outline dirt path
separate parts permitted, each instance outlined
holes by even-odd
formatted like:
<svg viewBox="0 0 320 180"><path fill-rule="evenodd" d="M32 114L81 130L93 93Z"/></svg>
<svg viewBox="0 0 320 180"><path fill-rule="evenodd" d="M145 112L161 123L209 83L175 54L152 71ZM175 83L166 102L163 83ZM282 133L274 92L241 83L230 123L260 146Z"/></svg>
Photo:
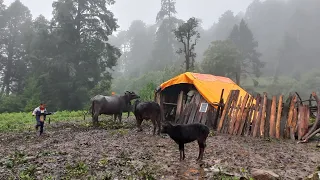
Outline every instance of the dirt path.
<svg viewBox="0 0 320 180"><path fill-rule="evenodd" d="M197 164L195 160L198 154L197 142L186 144L186 161L181 163L178 161L179 157L178 147L172 140L167 137L151 136L152 125L146 123L143 127L144 131L137 133L132 124L130 129L120 129L106 130L60 123L48 128L44 137L38 138L34 132L15 134L0 134L0 179L7 179L11 177L24 177L33 176L37 179L88 179L88 177L96 177L96 179L134 179L138 177L161 179L209 179L214 165L218 166L229 173L249 174L252 168L271 170L285 179L293 179L302 178L314 172L320 161L319 151L314 143L304 144L298 144L288 141L269 141L258 139L221 135L209 137L207 141L207 147L205 151L204 162Z"/></svg>

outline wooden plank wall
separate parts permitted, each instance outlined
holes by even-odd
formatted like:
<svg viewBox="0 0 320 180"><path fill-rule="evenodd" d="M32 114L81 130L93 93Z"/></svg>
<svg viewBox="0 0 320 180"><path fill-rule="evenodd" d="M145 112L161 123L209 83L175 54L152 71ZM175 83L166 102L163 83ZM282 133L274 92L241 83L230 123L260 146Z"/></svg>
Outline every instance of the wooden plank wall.
<svg viewBox="0 0 320 180"><path fill-rule="evenodd" d="M247 94L243 97L239 96L239 90L232 90L229 94L223 110L222 115L218 123L217 131L220 133L225 133L233 135L237 135L259 137L267 137L281 139L279 138L291 139L295 140L297 135L299 141L308 131L308 126L310 113L309 109L309 105L297 104L297 99L296 95L292 95L289 105L289 109L287 113L283 111L283 95L278 96L272 96L269 100L267 93L259 94L255 97L251 97ZM253 100L257 101L254 105Z"/></svg>
<svg viewBox="0 0 320 180"><path fill-rule="evenodd" d="M212 127L217 122L214 122L216 116L215 116L217 111L214 107L209 104L208 107L207 112L199 112L200 107L202 103L206 103L206 100L197 92L194 94L189 104L182 101L183 93L182 91L179 96L177 104L176 123L180 124L201 123L207 125L208 127Z"/></svg>

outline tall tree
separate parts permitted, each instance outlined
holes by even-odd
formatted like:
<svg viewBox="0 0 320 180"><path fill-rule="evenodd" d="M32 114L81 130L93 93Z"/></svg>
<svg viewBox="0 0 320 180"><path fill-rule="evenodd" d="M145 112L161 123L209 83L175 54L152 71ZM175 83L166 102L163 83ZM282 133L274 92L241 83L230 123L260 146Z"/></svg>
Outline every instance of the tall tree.
<svg viewBox="0 0 320 180"><path fill-rule="evenodd" d="M42 59L46 57L46 72L42 72L38 78L40 89L50 89L50 91L41 91L40 96L50 100L55 103L53 108L66 109L81 109L89 98L89 91L96 86L101 86L101 81L110 83L111 75L109 71L116 65L117 58L121 55L120 50L108 43L109 37L118 27L116 20L111 11L106 8L114 3L114 1L96 0L58 0L53 3L53 18L51 22L51 26L49 35L45 40L55 37L50 45L54 46L49 50L43 48L43 52L50 51L47 56L39 56L35 59ZM39 44L44 43L39 40Z"/></svg>
<svg viewBox="0 0 320 180"><path fill-rule="evenodd" d="M233 26L238 23L239 23L240 20L236 18L231 10L227 10L229 11L224 12L219 19L218 23L214 25L213 38L213 40L225 40L227 39L229 35L232 30Z"/></svg>
<svg viewBox="0 0 320 180"><path fill-rule="evenodd" d="M183 48L181 48L177 51L178 55L183 53L185 57L186 71L189 71L194 69L194 64L196 55L195 51L195 47L197 43L197 41L200 37L200 33L197 30L199 23L199 22L196 18L192 17L186 22L181 25L174 31L177 41L183 44Z"/></svg>
<svg viewBox="0 0 320 180"><path fill-rule="evenodd" d="M153 42L154 42L153 38L155 29L153 26L149 27L142 21L140 20L136 20L131 23L131 25L127 32L127 38L129 42L130 46L130 51L128 54L128 59L126 63L126 69L127 75L131 76L132 77L138 77L144 73L145 73L148 66L148 61L149 61L151 57L151 53L153 46Z"/></svg>
<svg viewBox="0 0 320 180"><path fill-rule="evenodd" d="M155 34L156 36L154 45L154 49L152 51L152 64L156 65L152 66L154 70L163 70L165 66L170 65L175 62L177 58L175 53L174 50L178 45L175 39L173 31L174 30L176 29L181 21L175 17L176 12L175 5L175 0L161 0L161 8L157 15L156 20L157 26L158 24L158 29Z"/></svg>
<svg viewBox="0 0 320 180"><path fill-rule="evenodd" d="M0 67L2 67L0 70L2 79L1 92L9 95L10 93L21 92L23 89L24 78L27 72L27 66L24 60L26 56L26 47L28 43L26 38L28 33L30 33L31 27L32 18L29 9L25 6L18 0L15 0L7 9L3 10L3 6L1 7L2 15L2 29L0 33L1 45L0 54L2 54L2 58Z"/></svg>
<svg viewBox="0 0 320 180"><path fill-rule="evenodd" d="M235 45L239 51L240 52L239 61L242 63L236 64L239 66L236 68L237 72L237 78L236 80L237 84L240 84L240 80L241 76L243 77L254 75L258 78L261 74L261 68L265 67L264 66L264 63L260 61L261 52L260 54L256 49L258 46L258 42L254 40L254 39L253 35L251 31L248 27L245 21L242 19L239 25L235 25L231 33L230 34L229 38Z"/></svg>
<svg viewBox="0 0 320 180"><path fill-rule="evenodd" d="M161 0L161 8L159 12L157 13L156 22L162 21L163 20L167 18L171 19L173 15L174 16L177 13L175 7L175 2L176 4L175 0Z"/></svg>

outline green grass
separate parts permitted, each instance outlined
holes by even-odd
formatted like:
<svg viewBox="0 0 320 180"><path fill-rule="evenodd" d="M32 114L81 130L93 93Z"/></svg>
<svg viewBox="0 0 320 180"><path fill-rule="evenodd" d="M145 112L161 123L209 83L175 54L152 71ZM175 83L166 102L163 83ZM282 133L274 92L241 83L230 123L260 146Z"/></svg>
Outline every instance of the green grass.
<svg viewBox="0 0 320 180"><path fill-rule="evenodd" d="M34 124L35 126L36 122L34 115L33 117L30 111L29 113L22 112L18 113L4 113L0 114L0 132L12 132L23 131L27 130L34 129ZM83 112L85 111L59 111L55 113L56 114L46 116L48 117L46 119L47 123L49 119L50 118L51 123L56 122L65 122L77 120L82 120L83 118ZM90 115L86 115L87 118Z"/></svg>
<svg viewBox="0 0 320 180"><path fill-rule="evenodd" d="M3 132L18 132L34 130L34 127L36 123L36 121L34 115L33 117L31 112L29 113L22 112L18 113L1 113L0 116L0 133ZM73 122L79 120L83 120L85 111L59 111L55 113L55 114L47 116L45 123L48 123L50 117L50 123L61 122ZM107 126L108 128L112 128L116 129L121 128L123 124L114 123L113 121L107 121L107 124L103 124L103 126ZM101 115L100 114L99 119L112 118L113 120L113 116L109 116ZM91 119L91 114L85 114L86 120ZM123 113L122 115L122 119L126 119L127 117L127 113ZM134 116L132 112L131 111L130 116L130 117ZM118 118L117 121L118 123Z"/></svg>

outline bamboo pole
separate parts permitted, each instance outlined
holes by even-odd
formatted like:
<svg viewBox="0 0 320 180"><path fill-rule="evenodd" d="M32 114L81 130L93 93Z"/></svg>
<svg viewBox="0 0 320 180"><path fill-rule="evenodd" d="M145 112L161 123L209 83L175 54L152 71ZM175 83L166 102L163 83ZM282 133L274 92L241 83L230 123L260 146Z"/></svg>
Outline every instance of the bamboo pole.
<svg viewBox="0 0 320 180"><path fill-rule="evenodd" d="M264 131L265 133L265 125L266 115L267 99L267 94L268 93L264 92L264 98L262 110L261 116L260 129L260 137L264 137L265 136Z"/></svg>

